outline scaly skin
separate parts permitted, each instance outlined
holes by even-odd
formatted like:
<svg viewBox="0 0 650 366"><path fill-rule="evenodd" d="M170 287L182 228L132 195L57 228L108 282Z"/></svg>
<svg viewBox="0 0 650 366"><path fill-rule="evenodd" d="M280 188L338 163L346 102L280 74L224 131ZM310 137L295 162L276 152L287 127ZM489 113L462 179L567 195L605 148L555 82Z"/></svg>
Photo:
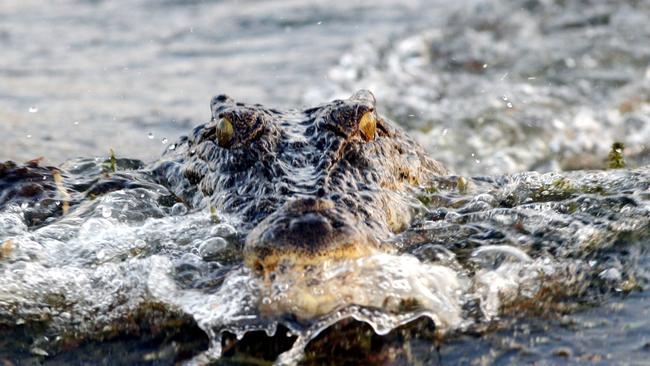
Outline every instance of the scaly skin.
<svg viewBox="0 0 650 366"><path fill-rule="evenodd" d="M426 155L423 149L395 124L375 111L375 97L369 91L359 91L348 100L338 100L305 110L278 111L261 106L237 103L225 95L214 97L211 102L212 120L195 128L189 136L183 137L157 161L141 169L119 174L97 174L84 186L70 186L67 172L62 172L64 189L72 198L72 206L93 190L94 195L134 184L164 186L179 200L197 210L210 205L240 223L240 230L247 234L244 246L244 258L247 265L263 273L268 273L284 262L308 264L328 259L361 257L377 250L392 250L383 244L391 235L408 227L416 200L413 191L435 176L448 173L443 166ZM62 189L48 177L43 183L29 182L40 187L39 198L61 198ZM10 179L19 167L0 170L0 183L17 190L16 179ZM226 143L219 140L224 118L231 124L232 134ZM25 181L39 169L46 177L54 169L31 166L22 175ZM0 206L31 197L14 195L0 200Z"/></svg>

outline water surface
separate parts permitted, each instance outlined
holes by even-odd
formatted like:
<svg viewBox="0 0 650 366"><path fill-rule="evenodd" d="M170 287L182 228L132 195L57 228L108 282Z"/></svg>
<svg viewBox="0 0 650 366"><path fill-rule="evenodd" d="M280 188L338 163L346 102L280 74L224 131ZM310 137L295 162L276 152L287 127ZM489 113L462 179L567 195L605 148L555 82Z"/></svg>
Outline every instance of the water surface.
<svg viewBox="0 0 650 366"><path fill-rule="evenodd" d="M407 128L434 156L460 174L441 178L418 193L417 223L393 239L400 251L313 269L317 279L289 274L268 287L241 265L241 234L237 224L219 213L160 205L158 192L132 188L114 192L87 203L59 221L32 230L26 226L25 212L31 207L10 207L0 212L0 243L8 243L0 257L0 359L65 364L85 356L91 364L118 354L112 361L172 363L174 359L215 360L221 351L233 352L223 335L245 340L258 330L263 344L278 344L279 363L320 363L339 334L353 334L340 319L354 319L369 324L365 331L401 341L381 350L447 364L644 364L650 351L650 329L647 306L650 175L648 168L650 132L650 45L650 3L643 1L461 1L451 5L424 1L304 2L286 0L274 2L67 1L51 6L25 0L0 4L0 107L1 159L24 160L43 155L51 165L82 155L90 159L68 161L62 167L77 174L99 171L110 147L120 156L152 160L177 137L208 118L209 96L223 91L242 101L286 107L318 103L367 87L376 93L381 110ZM436 333L422 344L391 336L415 319L431 319ZM607 170L607 158L613 141L623 142L628 169ZM114 336L134 329L133 319L146 319L148 329L164 329L161 335L142 335L115 343ZM278 315L284 312L310 313L315 301L337 310L308 321ZM251 353L239 350L236 356L248 361ZM182 324L183 332L164 333Z"/></svg>

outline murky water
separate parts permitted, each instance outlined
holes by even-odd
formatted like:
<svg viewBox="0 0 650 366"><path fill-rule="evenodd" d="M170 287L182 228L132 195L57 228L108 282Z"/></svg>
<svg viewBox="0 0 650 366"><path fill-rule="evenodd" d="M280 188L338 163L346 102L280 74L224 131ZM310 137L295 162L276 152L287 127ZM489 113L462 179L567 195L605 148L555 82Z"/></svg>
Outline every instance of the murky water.
<svg viewBox="0 0 650 366"><path fill-rule="evenodd" d="M111 146L122 156L153 159L163 147L162 138L172 139L207 118L209 96L223 90L245 101L281 105L321 102L363 87L376 92L382 110L407 126L432 155L465 177L443 177L421 191L416 223L392 240L401 251L317 266L304 272L279 272L272 283L265 283L241 265L241 232L230 218L208 210L190 211L183 205L161 206L157 190L137 188L113 192L82 205L59 221L30 230L24 217L30 205L10 207L0 213L0 359L66 364L66 351L95 363L111 353L123 355L123 362L171 363L177 356L201 363L231 349L223 334L244 340L257 329L269 336L296 338L287 347L275 351L279 363L316 363L329 347L317 348L320 337L346 317L367 323L381 336L418 318L430 318L436 326L435 349L396 347L404 365L432 356L441 364L644 364L650 348L647 302L650 228L650 175L647 143L650 139L650 47L650 3L645 1L607 2L569 1L466 1L450 7L428 2L325 2L306 5L300 2L143 2L139 3L72 1L51 9L38 3L20 2L0 4L0 43L5 51L0 59L0 130L7 142L0 147L1 159L25 159L44 154L52 163L76 156L104 156ZM114 351L108 340L143 325L148 329L167 329L194 323L185 334L200 334L190 339L157 340ZM625 142L624 156L633 169L604 170L611 142ZM77 174L99 171L103 159L69 161L65 167ZM556 173L545 172L586 168L599 170Z"/></svg>

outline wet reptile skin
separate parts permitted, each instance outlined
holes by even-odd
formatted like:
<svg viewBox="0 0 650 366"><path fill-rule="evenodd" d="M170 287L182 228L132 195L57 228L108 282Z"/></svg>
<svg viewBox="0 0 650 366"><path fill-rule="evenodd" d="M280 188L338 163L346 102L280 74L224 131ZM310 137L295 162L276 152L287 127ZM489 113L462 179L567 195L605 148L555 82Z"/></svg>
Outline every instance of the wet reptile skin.
<svg viewBox="0 0 650 366"><path fill-rule="evenodd" d="M337 100L315 107L302 110L279 111L261 106L238 103L223 94L211 100L212 119L178 140L159 160L138 169L110 174L97 174L80 185L71 185L71 179L79 183L80 178L62 170L63 183L72 206L84 200L91 191L95 195L123 187L166 188L175 198L194 209L204 209L209 206L233 218L242 232L247 233L244 246L244 256L247 266L262 271L271 271L283 260L307 264L327 258L346 258L362 256L383 246L382 242L394 233L404 230L410 224L412 208L417 202L413 191L436 175L447 174L446 169L433 159L398 126L376 112L374 95L367 91L359 91L347 100ZM35 165L17 166L6 163L0 167L0 207L30 199L60 199L61 190L47 173L56 170ZM225 117L232 125L233 134L227 145L221 147L218 140L218 125ZM364 116L377 122L371 137L358 126ZM56 214L56 207L47 212L51 216Z"/></svg>

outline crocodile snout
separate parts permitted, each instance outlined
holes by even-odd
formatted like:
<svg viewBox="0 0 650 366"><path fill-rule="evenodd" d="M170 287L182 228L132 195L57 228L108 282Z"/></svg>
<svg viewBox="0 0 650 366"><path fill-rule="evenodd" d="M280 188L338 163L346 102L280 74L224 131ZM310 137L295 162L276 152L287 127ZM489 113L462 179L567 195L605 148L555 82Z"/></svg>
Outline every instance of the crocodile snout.
<svg viewBox="0 0 650 366"><path fill-rule="evenodd" d="M245 263L254 270L265 273L272 272L279 264L296 265L306 265L320 263L327 260L345 259L356 258L368 255L377 247L376 241L364 226L358 223L354 216L328 199L316 198L303 198L290 201L257 225L249 234L245 242L244 253Z"/></svg>

